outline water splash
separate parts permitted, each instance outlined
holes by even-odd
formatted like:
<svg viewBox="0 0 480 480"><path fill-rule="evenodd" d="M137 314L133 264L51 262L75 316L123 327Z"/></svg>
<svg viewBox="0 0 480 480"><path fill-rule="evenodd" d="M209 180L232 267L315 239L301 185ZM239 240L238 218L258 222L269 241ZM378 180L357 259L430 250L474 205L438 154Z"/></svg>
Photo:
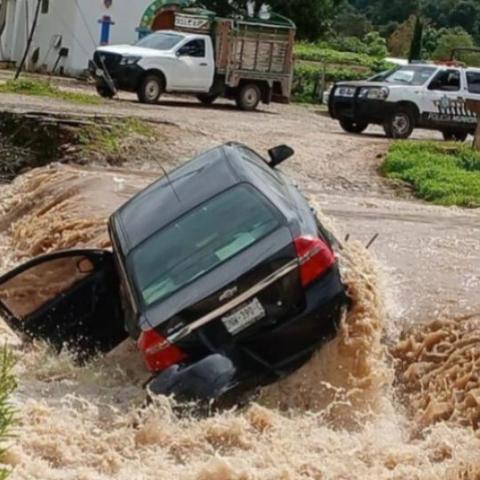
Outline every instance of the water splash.
<svg viewBox="0 0 480 480"><path fill-rule="evenodd" d="M377 267L363 247L352 242L341 255L342 273L354 306L344 318L339 336L315 355L310 362L290 378L264 390L259 401L239 410L226 411L206 418L176 417L171 400L163 398L145 408L142 385L145 373L133 346L127 343L112 354L80 369L66 353L57 358L43 345L12 342L19 359L17 370L20 386L15 397L20 423L4 462L14 469L12 479L65 480L147 479L230 480L420 479L473 480L480 478L480 441L474 429L478 426L477 363L480 341L475 317L452 319L416 327L395 344L393 336L384 341L393 327L383 304L384 291ZM104 219L122 198L115 189L119 186L108 173L100 175L59 167L32 172L2 192L1 270L15 262L18 254L25 256L66 246L94 244L105 238ZM75 195L67 194L65 183L76 185ZM139 185L146 179L129 177L128 184ZM83 220L74 229L67 228L72 219ZM92 213L98 212L98 223L90 224ZM72 197L86 201L84 211ZM1 337L12 339L6 328ZM94 206L90 198L101 198Z"/></svg>

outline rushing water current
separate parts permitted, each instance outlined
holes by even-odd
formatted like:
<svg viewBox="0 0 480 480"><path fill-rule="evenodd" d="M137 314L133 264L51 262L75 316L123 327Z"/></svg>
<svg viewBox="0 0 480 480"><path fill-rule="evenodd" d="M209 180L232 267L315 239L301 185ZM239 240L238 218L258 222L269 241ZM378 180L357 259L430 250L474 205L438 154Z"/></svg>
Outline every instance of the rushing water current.
<svg viewBox="0 0 480 480"><path fill-rule="evenodd" d="M0 331L18 357L16 372L20 385L13 399L18 412L18 426L3 461L13 470L12 479L65 480L129 479L243 480L344 479L418 479L471 480L480 478L480 439L476 432L480 421L480 316L438 319L401 334L384 304L385 290L377 264L359 243L349 242L340 256L342 275L354 305L345 317L338 337L319 351L308 364L290 377L263 390L254 403L238 409L200 418L175 415L171 401L161 398L146 408L142 384L146 376L134 348L128 344L85 367L77 367L66 354L56 357L42 344L23 344L4 326ZM105 231L105 217L148 178L127 184L112 172L100 174L83 173L64 167L39 169L20 178L0 192L1 269L6 270L21 259L56 249L77 246L108 246Z"/></svg>

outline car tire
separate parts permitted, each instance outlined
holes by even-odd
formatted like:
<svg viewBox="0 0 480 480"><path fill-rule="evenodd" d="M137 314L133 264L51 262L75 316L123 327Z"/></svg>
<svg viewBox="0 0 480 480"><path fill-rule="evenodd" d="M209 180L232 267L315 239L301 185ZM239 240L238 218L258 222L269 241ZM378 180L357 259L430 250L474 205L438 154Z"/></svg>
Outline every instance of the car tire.
<svg viewBox="0 0 480 480"><path fill-rule="evenodd" d="M238 108L245 111L251 111L255 110L260 102L261 98L261 91L257 84L251 83L246 84L239 89L236 96L236 103Z"/></svg>
<svg viewBox="0 0 480 480"><path fill-rule="evenodd" d="M204 94L199 94L198 93L197 98L201 103L205 105L209 105L213 104L218 97L218 95Z"/></svg>
<svg viewBox="0 0 480 480"><path fill-rule="evenodd" d="M339 121L340 125L345 132L352 133L360 134L363 132L368 128L369 124L366 122L356 122L352 120L348 119L342 119L340 120Z"/></svg>
<svg viewBox="0 0 480 480"><path fill-rule="evenodd" d="M442 133L445 141L464 142L466 141L468 134L468 133L463 132L447 131L443 131Z"/></svg>
<svg viewBox="0 0 480 480"><path fill-rule="evenodd" d="M164 83L163 79L159 75L151 74L146 76L141 82L137 92L138 98L141 103L151 104L155 104L163 93L164 91Z"/></svg>
<svg viewBox="0 0 480 480"><path fill-rule="evenodd" d="M96 88L97 92L102 98L106 98L111 99L113 98L115 94L109 86L105 85L97 85Z"/></svg>
<svg viewBox="0 0 480 480"><path fill-rule="evenodd" d="M411 109L404 107L400 107L394 112L384 124L384 130L387 137L397 139L408 139L411 135L415 126L415 117Z"/></svg>

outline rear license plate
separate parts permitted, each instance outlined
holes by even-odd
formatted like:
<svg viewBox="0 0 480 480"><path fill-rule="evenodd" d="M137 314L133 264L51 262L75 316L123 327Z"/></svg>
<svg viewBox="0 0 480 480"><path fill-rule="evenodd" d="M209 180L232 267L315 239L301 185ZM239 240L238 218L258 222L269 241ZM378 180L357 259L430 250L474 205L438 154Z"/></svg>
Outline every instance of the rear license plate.
<svg viewBox="0 0 480 480"><path fill-rule="evenodd" d="M229 333L234 335L244 330L259 320L266 316L266 312L258 299L254 299L254 300L231 315L224 317L222 320Z"/></svg>

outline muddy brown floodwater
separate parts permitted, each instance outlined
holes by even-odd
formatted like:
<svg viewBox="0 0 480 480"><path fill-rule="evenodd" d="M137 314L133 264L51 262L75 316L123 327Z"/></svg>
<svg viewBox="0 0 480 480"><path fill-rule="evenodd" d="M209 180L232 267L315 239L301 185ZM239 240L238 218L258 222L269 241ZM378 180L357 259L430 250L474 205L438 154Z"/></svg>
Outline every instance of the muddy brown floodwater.
<svg viewBox="0 0 480 480"><path fill-rule="evenodd" d="M257 114L243 114L224 107L201 109L181 102L150 108L128 103L128 97L121 103L108 102L106 109L170 121L178 135L162 139L165 159L169 150L176 161L224 140L241 140L260 150L284 140L293 144L299 154L286 168L301 184L342 238L349 232L352 236L340 258L342 274L354 303L336 339L320 350L307 365L285 380L263 390L255 402L242 409L215 414L207 418L176 418L170 401L164 398L144 409L144 370L131 343L84 368L76 367L67 354L56 358L44 344L25 345L3 327L3 335L18 355L19 388L14 397L20 423L4 462L13 469L12 479L66 480L143 479L229 480L420 479L472 480L480 478L480 378L479 296L480 242L478 212L427 206L408 197L398 198L396 189L375 174L387 144L374 129L370 136L344 136L333 122L300 107L275 107ZM31 255L74 246L109 246L104 223L109 213L155 177L155 173L54 166L32 171L0 190L0 242L2 271ZM370 252L362 246L377 232L381 236ZM132 166L142 164L133 151Z"/></svg>

